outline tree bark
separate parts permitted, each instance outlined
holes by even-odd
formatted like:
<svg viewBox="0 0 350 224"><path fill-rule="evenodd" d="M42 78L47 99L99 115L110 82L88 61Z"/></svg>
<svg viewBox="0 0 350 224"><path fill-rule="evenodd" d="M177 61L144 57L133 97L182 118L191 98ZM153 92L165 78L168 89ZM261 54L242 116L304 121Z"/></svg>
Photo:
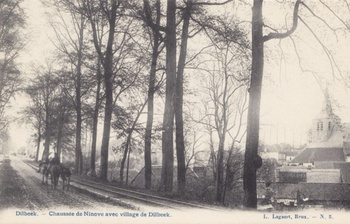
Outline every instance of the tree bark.
<svg viewBox="0 0 350 224"><path fill-rule="evenodd" d="M41 131L38 131L37 147L36 152L35 161L38 162L39 156L40 147L41 137ZM40 126L39 128L41 128Z"/></svg>
<svg viewBox="0 0 350 224"><path fill-rule="evenodd" d="M116 0L112 0L111 9L108 14L109 14L108 20L109 26L108 38L105 53L103 64L104 70L105 97L106 97L104 119L104 123L102 143L101 150L101 160L100 179L107 180L108 174L108 164L109 142L111 125L111 121L113 108L113 85L112 81L113 75L113 47L115 30L116 20L116 15L118 6ZM97 42L97 34L93 26L94 34L94 41L95 47L99 54L99 58L103 58L103 56Z"/></svg>
<svg viewBox="0 0 350 224"><path fill-rule="evenodd" d="M160 24L160 0L157 0L156 5L157 16L156 19L156 27L152 26L153 35L154 41L153 39L152 59L150 71L149 83L148 92L147 118L145 136L145 149L144 153L145 169L145 189L151 189L152 183L152 163L151 154L152 150L151 146L152 136L153 118L154 110L154 97L155 89L156 73L158 54L159 56L158 50L160 43L160 35L158 27Z"/></svg>
<svg viewBox="0 0 350 224"><path fill-rule="evenodd" d="M60 111L58 115L59 117L58 125L57 136L56 151L59 156L61 155L61 149L62 135L64 123L65 110L63 104L62 107L61 106Z"/></svg>
<svg viewBox="0 0 350 224"><path fill-rule="evenodd" d="M95 104L93 116L92 138L91 154L90 169L90 175L92 176L96 176L96 162L95 164L96 156L97 134L98 119L100 103L100 98L101 78L101 67L100 69L101 63L99 59L98 59L96 76L97 82L97 86L95 100Z"/></svg>
<svg viewBox="0 0 350 224"><path fill-rule="evenodd" d="M218 150L217 161L217 171L216 176L217 174L216 183L216 202L221 203L223 202L223 197L224 179L224 159L223 161L224 155L224 143L225 141L223 136L222 135L224 134L220 134L219 146Z"/></svg>
<svg viewBox="0 0 350 224"><path fill-rule="evenodd" d="M176 144L177 166L177 173L178 193L182 194L185 192L186 184L186 171L185 150L183 128L184 124L183 119L183 89L184 71L186 59L187 51L187 47L188 35L189 29L190 15L192 8L192 0L188 0L186 8L183 14L183 25L181 37L181 44L176 81L176 85L175 102L174 101L175 109L176 133Z"/></svg>
<svg viewBox="0 0 350 224"><path fill-rule="evenodd" d="M171 192L173 188L173 170L174 156L173 139L174 117L174 99L176 76L176 1L172 0L167 0L167 19L166 32L167 36L166 45L166 92L165 107L163 121L162 149L162 162L161 185L161 189L167 192Z"/></svg>
<svg viewBox="0 0 350 224"><path fill-rule="evenodd" d="M42 157L42 161L45 161L49 156L50 145L51 137L51 121L50 116L49 97L50 92L49 88L50 88L48 85L50 84L47 82L44 84L47 85L45 88L45 92L46 94L44 95L45 99L45 106L44 104L45 110L45 138L44 149Z"/></svg>
<svg viewBox="0 0 350 224"><path fill-rule="evenodd" d="M146 189L150 189L152 184L152 161L151 157L152 147L151 149L152 133L153 122L154 100L155 79L156 73L156 66L158 54L158 41L154 40L154 44L152 56L152 61L149 82L148 96L147 115L147 121L145 135L145 149L144 153L145 171L145 187ZM156 39L156 36L153 37Z"/></svg>
<svg viewBox="0 0 350 224"><path fill-rule="evenodd" d="M83 160L81 144L82 121L81 97L81 92L82 60L83 43L84 33L84 24L85 22L83 16L81 16L80 28L79 35L79 42L77 55L78 57L77 67L76 88L76 137L75 158L75 167L79 174L81 174L83 170Z"/></svg>
<svg viewBox="0 0 350 224"><path fill-rule="evenodd" d="M254 0L252 22L252 64L251 79L249 91L249 102L247 122L247 135L245 155L244 173L243 177L244 197L244 207L256 209L257 207L256 173L258 166L258 154L259 132L260 108L261 92L263 72L264 63L263 30L262 5L263 0Z"/></svg>

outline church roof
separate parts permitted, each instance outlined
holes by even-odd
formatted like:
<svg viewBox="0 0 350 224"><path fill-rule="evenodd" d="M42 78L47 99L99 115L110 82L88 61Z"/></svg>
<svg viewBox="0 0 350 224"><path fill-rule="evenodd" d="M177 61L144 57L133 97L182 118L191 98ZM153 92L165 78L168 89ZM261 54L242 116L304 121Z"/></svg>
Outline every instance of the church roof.
<svg viewBox="0 0 350 224"><path fill-rule="evenodd" d="M291 163L312 163L316 161L345 161L343 150L342 148L305 148L302 152L291 161Z"/></svg>

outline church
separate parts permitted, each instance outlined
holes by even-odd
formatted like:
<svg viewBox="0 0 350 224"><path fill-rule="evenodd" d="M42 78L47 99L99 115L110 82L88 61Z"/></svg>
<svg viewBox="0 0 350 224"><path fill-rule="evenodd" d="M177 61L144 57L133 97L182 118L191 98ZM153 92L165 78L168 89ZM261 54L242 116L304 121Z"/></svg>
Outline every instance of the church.
<svg viewBox="0 0 350 224"><path fill-rule="evenodd" d="M341 120L333 111L330 98L327 90L325 93L325 101L324 106L322 110L317 117L313 118L310 140L310 142L306 148L289 163L296 165L303 165L308 167L321 168L326 164L330 165L328 164L343 162L350 162L350 150L349 146L350 142L350 123L341 123Z"/></svg>
<svg viewBox="0 0 350 224"><path fill-rule="evenodd" d="M313 120L310 135L310 141L306 148L301 151L295 158L288 162L288 164L277 169L277 179L275 193L275 199L277 203L288 205L292 204L295 205L303 202L308 205L329 206L344 206L350 204L350 123L342 123L340 119L333 111L331 102L327 88L324 93L325 101L322 110Z"/></svg>

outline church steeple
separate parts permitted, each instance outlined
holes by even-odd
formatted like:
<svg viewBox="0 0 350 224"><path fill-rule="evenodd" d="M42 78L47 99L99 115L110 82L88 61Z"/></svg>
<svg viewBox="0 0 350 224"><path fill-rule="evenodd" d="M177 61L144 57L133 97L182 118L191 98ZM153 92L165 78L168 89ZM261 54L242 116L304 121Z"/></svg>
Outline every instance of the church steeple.
<svg viewBox="0 0 350 224"><path fill-rule="evenodd" d="M323 93L324 93L324 97L325 103L324 101L324 106L323 110L325 111L328 116L334 116L334 113L333 112L331 100L329 94L328 85L327 85Z"/></svg>
<svg viewBox="0 0 350 224"><path fill-rule="evenodd" d="M326 87L323 91L324 101L322 109L318 116L313 119L312 137L311 142L327 142L336 129L340 129L340 118L336 115L334 114L332 106L332 101L329 93L328 86L327 84Z"/></svg>

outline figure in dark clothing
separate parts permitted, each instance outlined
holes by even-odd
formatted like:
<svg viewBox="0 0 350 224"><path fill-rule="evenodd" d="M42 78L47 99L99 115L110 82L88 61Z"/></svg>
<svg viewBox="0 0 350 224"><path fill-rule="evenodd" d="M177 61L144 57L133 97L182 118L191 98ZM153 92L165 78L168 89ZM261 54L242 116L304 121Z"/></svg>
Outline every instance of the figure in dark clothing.
<svg viewBox="0 0 350 224"><path fill-rule="evenodd" d="M49 160L47 156L42 160L44 161L40 161L39 164L39 169L37 171L39 174L42 165L45 164L49 164Z"/></svg>
<svg viewBox="0 0 350 224"><path fill-rule="evenodd" d="M50 165L60 165L60 159L57 153L55 153L55 154L51 161L50 160Z"/></svg>
<svg viewBox="0 0 350 224"><path fill-rule="evenodd" d="M49 172L51 167L51 166L56 165L60 165L60 159L57 153L55 153L54 157L50 160L48 170L47 168L47 172Z"/></svg>

